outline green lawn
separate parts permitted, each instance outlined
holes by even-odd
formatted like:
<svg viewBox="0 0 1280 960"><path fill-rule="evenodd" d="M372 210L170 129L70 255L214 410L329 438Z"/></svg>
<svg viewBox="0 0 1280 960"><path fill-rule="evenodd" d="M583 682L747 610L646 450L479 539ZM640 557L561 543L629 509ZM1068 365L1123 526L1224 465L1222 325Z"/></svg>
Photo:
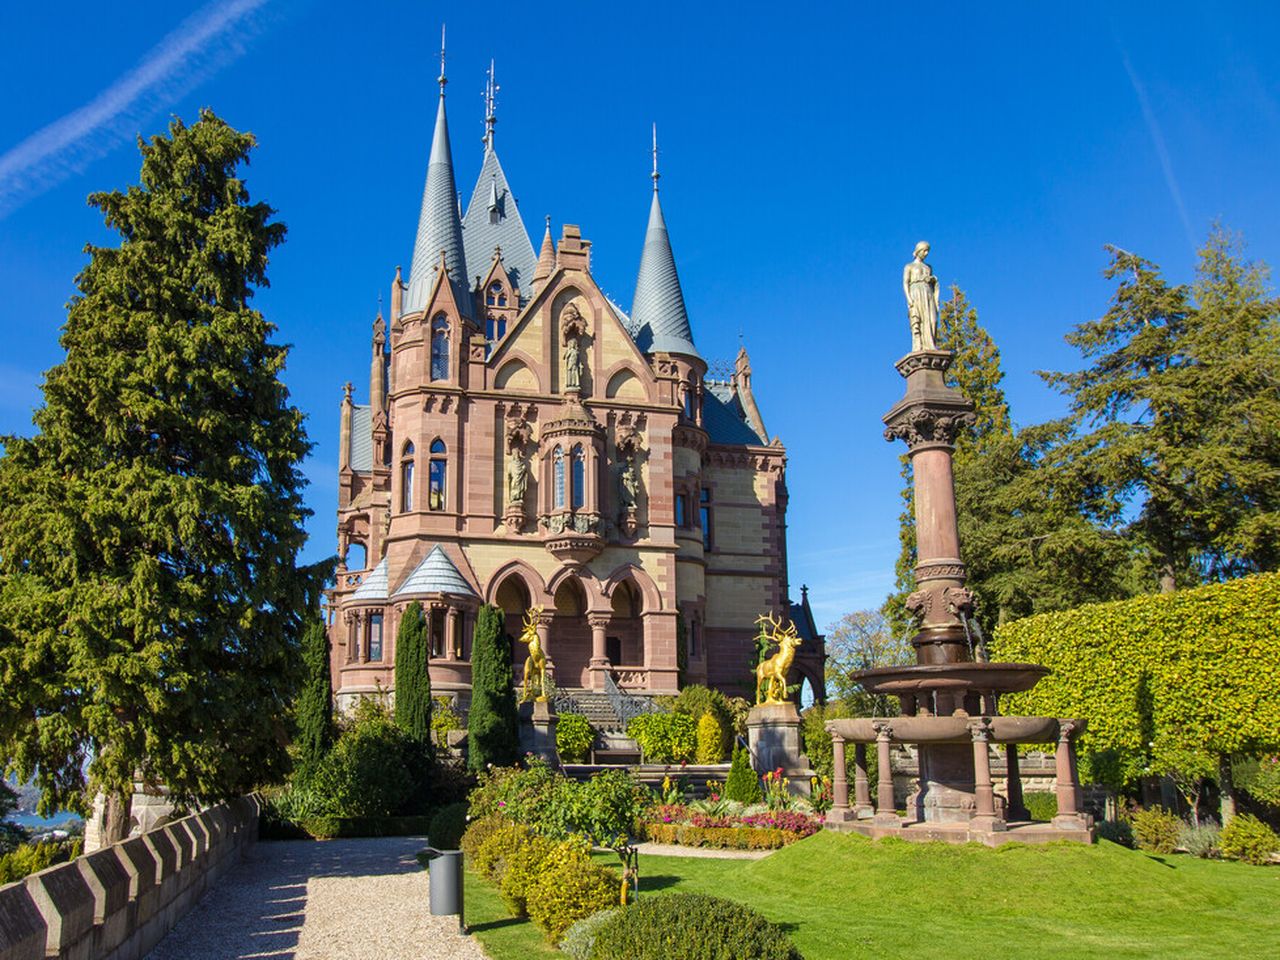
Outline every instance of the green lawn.
<svg viewBox="0 0 1280 960"><path fill-rule="evenodd" d="M1110 844L984 847L868 840L826 831L755 862L650 856L641 858L642 893L689 889L728 897L750 905L787 929L807 960L933 960L967 954L994 960L1167 957L1226 958L1241 960L1280 940L1280 869L1199 860L1186 856L1153 857ZM494 960L557 955L530 923L510 919L494 889L474 874L467 874L467 920Z"/></svg>

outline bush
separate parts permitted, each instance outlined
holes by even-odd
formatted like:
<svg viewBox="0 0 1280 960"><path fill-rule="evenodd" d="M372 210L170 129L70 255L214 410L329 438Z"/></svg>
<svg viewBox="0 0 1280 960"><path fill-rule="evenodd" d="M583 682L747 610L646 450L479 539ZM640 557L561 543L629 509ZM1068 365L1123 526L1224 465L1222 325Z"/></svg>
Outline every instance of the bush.
<svg viewBox="0 0 1280 960"><path fill-rule="evenodd" d="M432 696L433 706L431 713L431 728L434 741L439 747L447 747L447 736L449 732L464 728L463 717L454 708L451 697L440 695Z"/></svg>
<svg viewBox="0 0 1280 960"><path fill-rule="evenodd" d="M1095 835L1097 839L1109 841L1126 847L1133 848L1135 843L1132 825L1127 820L1117 820L1115 821L1101 821L1095 825Z"/></svg>
<svg viewBox="0 0 1280 960"><path fill-rule="evenodd" d="M722 727L711 713L707 712L702 715L698 722L696 733L697 741L696 759L699 764L715 764L720 762L723 756L723 745L724 737Z"/></svg>
<svg viewBox="0 0 1280 960"><path fill-rule="evenodd" d="M1184 822L1175 814L1158 806L1140 810L1134 814L1132 820L1133 833L1138 849L1164 854L1173 853L1178 845L1180 835Z"/></svg>
<svg viewBox="0 0 1280 960"><path fill-rule="evenodd" d="M571 785L570 796L565 818L566 830L585 835L601 846L616 846L627 839L650 802L648 791L624 770L602 771L584 783Z"/></svg>
<svg viewBox="0 0 1280 960"><path fill-rule="evenodd" d="M1048 791L1032 791L1024 793L1023 800L1032 820L1039 821L1050 821L1056 816L1058 811L1056 794Z"/></svg>
<svg viewBox="0 0 1280 960"><path fill-rule="evenodd" d="M683 688L677 697L670 702L671 712L687 715L698 723L708 712L713 718L719 731L719 741L716 758L712 760L699 760L699 762L717 763L728 754L732 743L734 728L734 712L727 697L720 691L701 685L693 684Z"/></svg>
<svg viewBox="0 0 1280 960"><path fill-rule="evenodd" d="M527 905L529 917L545 934L550 943L558 943L573 924L616 903L621 894L623 881L616 873L593 862L586 851L572 843L557 844L542 865L542 874L528 892Z"/></svg>
<svg viewBox="0 0 1280 960"><path fill-rule="evenodd" d="M1255 760L1242 761L1234 765L1233 774L1236 783L1255 800L1268 806L1280 808L1280 757L1273 756Z"/></svg>
<svg viewBox="0 0 1280 960"><path fill-rule="evenodd" d="M1220 857L1220 842L1221 828L1211 822L1197 825L1184 824L1181 829L1179 840L1179 847L1190 854L1202 858L1210 859Z"/></svg>
<svg viewBox="0 0 1280 960"><path fill-rule="evenodd" d="M644 828L647 838L655 843L714 849L753 850L771 850L778 849L811 835L812 831L799 832L777 828L742 826L701 826L694 824L668 823L648 823Z"/></svg>
<svg viewBox="0 0 1280 960"><path fill-rule="evenodd" d="M44 842L36 844L22 844L0 858L0 886L16 881L58 863L66 862L79 855L83 847L83 839L67 842Z"/></svg>
<svg viewBox="0 0 1280 960"><path fill-rule="evenodd" d="M416 812L411 801L429 775L431 763L417 742L394 723L386 710L371 699L364 699L357 707L352 721L330 752L321 762L306 787L314 796L317 808L315 815L344 818L359 817L385 817Z"/></svg>
<svg viewBox="0 0 1280 960"><path fill-rule="evenodd" d="M559 715L556 734L557 750L563 763L582 763L586 761L595 738L595 732L585 716L573 713L564 713Z"/></svg>
<svg viewBox="0 0 1280 960"><path fill-rule="evenodd" d="M603 922L598 929L591 960L719 960L724 957L739 960L802 960L800 953L780 929L746 906L716 897L688 892L647 897Z"/></svg>
<svg viewBox="0 0 1280 960"><path fill-rule="evenodd" d="M610 907L596 912L574 923L566 932L560 944L560 950L574 960L589 960L599 928L619 911L620 907Z"/></svg>
<svg viewBox="0 0 1280 960"><path fill-rule="evenodd" d="M1247 863L1260 865L1268 862L1274 853L1280 852L1280 837L1268 826L1250 814L1238 814L1230 820L1222 830L1220 840L1220 849L1224 857L1241 860Z"/></svg>
<svg viewBox="0 0 1280 960"><path fill-rule="evenodd" d="M739 746L734 750L731 768L725 786L724 798L746 804L760 803L762 796L758 777L750 764L750 758L747 750Z"/></svg>
<svg viewBox="0 0 1280 960"><path fill-rule="evenodd" d="M471 819L460 841L460 846L468 863L478 870L476 863L478 851L484 843L494 832L509 822L499 814L491 814L486 816Z"/></svg>
<svg viewBox="0 0 1280 960"><path fill-rule="evenodd" d="M553 836L564 834L567 796L575 784L553 771L543 758L530 757L526 768L512 767L493 768L480 775L478 785L469 795L470 811L474 818L494 813L534 826L541 832Z"/></svg>
<svg viewBox="0 0 1280 960"><path fill-rule="evenodd" d="M677 763L693 761L696 750L696 724L692 718L682 713L655 713L638 715L627 724L627 734L637 741L647 763Z"/></svg>
<svg viewBox="0 0 1280 960"><path fill-rule="evenodd" d="M527 910L527 898L534 887L544 883L544 865L556 847L553 841L533 833L516 834L517 839L513 847L505 854L499 887L502 898L513 917L525 917Z"/></svg>
<svg viewBox="0 0 1280 960"><path fill-rule="evenodd" d="M476 870L488 879L500 885L507 860L526 840L535 834L527 825L507 821L491 831L477 849L473 865Z"/></svg>
<svg viewBox="0 0 1280 960"><path fill-rule="evenodd" d="M291 825L300 831L301 835L295 834L291 835L287 828L277 829L273 838L284 839L323 839L398 836L420 836L428 833L431 818L427 816L361 817L339 817L324 815L302 819Z"/></svg>
<svg viewBox="0 0 1280 960"><path fill-rule="evenodd" d="M466 803L453 803L442 808L431 818L427 833L428 841L432 847L442 850L451 850L458 849L463 835L467 829L467 819L468 807Z"/></svg>

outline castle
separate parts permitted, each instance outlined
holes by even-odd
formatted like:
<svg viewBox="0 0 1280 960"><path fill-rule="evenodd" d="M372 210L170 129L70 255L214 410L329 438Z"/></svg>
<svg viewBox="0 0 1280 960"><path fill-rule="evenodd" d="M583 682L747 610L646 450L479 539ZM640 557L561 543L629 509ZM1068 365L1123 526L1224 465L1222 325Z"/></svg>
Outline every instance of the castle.
<svg viewBox="0 0 1280 960"><path fill-rule="evenodd" d="M413 255L407 280L396 267L388 324L379 312L372 329L368 404L356 404L350 383L341 402L337 581L329 596L333 687L343 708L362 695L394 689L394 639L400 616L411 601L421 602L428 622L432 690L469 702L471 633L481 604L502 607L514 638L527 611L541 609L536 622L557 688L602 690L610 681L636 695L675 693L682 683L707 683L732 694L747 692L757 616L768 611L791 617L805 640L792 667L793 682L806 681L822 700L824 648L806 601L789 600L786 558L786 452L779 439L769 439L751 387L751 366L744 348L726 379L712 380L694 339L659 198L656 150L650 211L630 314L603 294L591 276L592 245L569 223L554 243L550 219L536 255L495 148L492 69L481 170L465 212L460 211L448 135L444 69Z"/></svg>

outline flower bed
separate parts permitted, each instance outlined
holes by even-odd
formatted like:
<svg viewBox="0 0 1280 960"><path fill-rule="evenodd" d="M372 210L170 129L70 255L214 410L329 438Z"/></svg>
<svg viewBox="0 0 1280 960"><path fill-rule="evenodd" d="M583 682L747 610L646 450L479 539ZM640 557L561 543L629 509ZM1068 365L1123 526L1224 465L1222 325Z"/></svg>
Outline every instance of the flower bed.
<svg viewBox="0 0 1280 960"><path fill-rule="evenodd" d="M816 833L823 826L820 818L798 811L747 808L739 813L724 812L718 813L706 812L678 804L663 804L649 808L643 825L645 835L651 842L699 847L754 850L779 848Z"/></svg>

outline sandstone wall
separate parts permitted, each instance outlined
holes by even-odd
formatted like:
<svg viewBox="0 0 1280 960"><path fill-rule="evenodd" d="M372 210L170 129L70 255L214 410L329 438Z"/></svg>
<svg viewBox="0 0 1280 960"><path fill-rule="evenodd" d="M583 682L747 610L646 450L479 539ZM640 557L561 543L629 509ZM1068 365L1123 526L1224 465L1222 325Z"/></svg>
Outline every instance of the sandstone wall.
<svg viewBox="0 0 1280 960"><path fill-rule="evenodd" d="M47 957L73 960L136 960L145 956L222 874L240 860L246 848L257 841L259 806L257 798L241 798L195 814L0 888L0 960L40 960Z"/></svg>

